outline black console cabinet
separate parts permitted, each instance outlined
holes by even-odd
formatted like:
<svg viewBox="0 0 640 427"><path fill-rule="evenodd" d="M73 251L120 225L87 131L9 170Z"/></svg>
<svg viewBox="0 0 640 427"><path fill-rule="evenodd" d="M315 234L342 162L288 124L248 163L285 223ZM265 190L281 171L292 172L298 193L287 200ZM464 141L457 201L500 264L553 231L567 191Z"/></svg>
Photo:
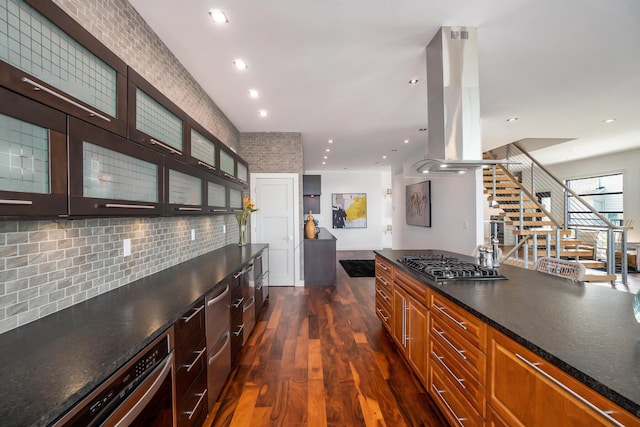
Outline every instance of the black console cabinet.
<svg viewBox="0 0 640 427"><path fill-rule="evenodd" d="M304 274L305 286L322 285L335 285L336 281L336 238L324 228L320 228L320 231L316 239L304 239Z"/></svg>

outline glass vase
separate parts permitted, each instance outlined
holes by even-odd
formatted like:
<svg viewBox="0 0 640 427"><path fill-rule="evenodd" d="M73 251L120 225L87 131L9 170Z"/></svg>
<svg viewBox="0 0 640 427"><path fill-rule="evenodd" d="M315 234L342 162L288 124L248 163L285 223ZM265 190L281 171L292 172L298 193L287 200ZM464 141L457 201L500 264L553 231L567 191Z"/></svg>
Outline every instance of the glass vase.
<svg viewBox="0 0 640 427"><path fill-rule="evenodd" d="M246 224L240 222L239 227L239 239L238 246L244 246L247 244L246 233Z"/></svg>

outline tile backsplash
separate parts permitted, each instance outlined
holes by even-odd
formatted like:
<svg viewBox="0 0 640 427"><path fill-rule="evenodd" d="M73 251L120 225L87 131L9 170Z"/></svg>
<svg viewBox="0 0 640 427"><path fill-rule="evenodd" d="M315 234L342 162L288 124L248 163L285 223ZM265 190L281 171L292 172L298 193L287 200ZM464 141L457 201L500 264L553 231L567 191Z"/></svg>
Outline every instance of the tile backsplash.
<svg viewBox="0 0 640 427"><path fill-rule="evenodd" d="M208 216L202 217L141 218L110 218L75 220L35 221L0 221L0 334L78 303L236 241L238 237L236 221L233 216ZM123 256L123 239L131 239L131 256ZM191 240L191 230L195 230L195 240ZM223 235L223 224L228 232Z"/></svg>

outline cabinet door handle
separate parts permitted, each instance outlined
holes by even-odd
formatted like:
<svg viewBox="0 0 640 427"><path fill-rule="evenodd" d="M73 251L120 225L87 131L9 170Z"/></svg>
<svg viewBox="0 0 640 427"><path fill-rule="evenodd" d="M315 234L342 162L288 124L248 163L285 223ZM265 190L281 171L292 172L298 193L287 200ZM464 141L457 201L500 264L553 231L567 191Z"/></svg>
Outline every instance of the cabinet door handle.
<svg viewBox="0 0 640 427"><path fill-rule="evenodd" d="M444 332L440 331L439 332L436 328L432 328L433 331L438 335L455 351L465 360L467 360L467 358L464 353L466 352L464 350L460 350L444 336L445 334Z"/></svg>
<svg viewBox="0 0 640 427"><path fill-rule="evenodd" d="M380 276L376 276L376 280L377 279L386 287L388 286L388 282L383 278Z"/></svg>
<svg viewBox="0 0 640 427"><path fill-rule="evenodd" d="M223 172L223 175L228 178L233 179L235 179L235 177L231 175L226 172Z"/></svg>
<svg viewBox="0 0 640 427"><path fill-rule="evenodd" d="M207 306L209 307L215 304L225 297L229 292L229 285L226 285L226 286L223 292L219 295L212 299L207 302Z"/></svg>
<svg viewBox="0 0 640 427"><path fill-rule="evenodd" d="M153 145L157 145L163 148L173 154L182 155L182 152L173 148L166 144L156 140L157 139L151 138L149 140L152 146Z"/></svg>
<svg viewBox="0 0 640 427"><path fill-rule="evenodd" d="M385 316L380 308L375 309L377 310L377 311L384 320L386 322L388 322L389 318L390 317Z"/></svg>
<svg viewBox="0 0 640 427"><path fill-rule="evenodd" d="M120 204L108 203L104 205L104 207L109 208L115 208L136 209L153 209L156 207L152 205L140 205L124 204Z"/></svg>
<svg viewBox="0 0 640 427"><path fill-rule="evenodd" d="M198 313L204 309L204 305L201 306L189 316L187 317L182 317L181 320L182 320L186 323L187 323L193 319Z"/></svg>
<svg viewBox="0 0 640 427"><path fill-rule="evenodd" d="M385 301L389 299L389 297L383 293L380 289L376 289L376 291Z"/></svg>
<svg viewBox="0 0 640 427"><path fill-rule="evenodd" d="M185 411L184 414L188 414L188 419L191 420L191 419L196 412L198 408L202 402L204 397L207 393L207 389L206 389L201 393L195 394L200 397L199 398L193 410L189 411Z"/></svg>
<svg viewBox="0 0 640 427"><path fill-rule="evenodd" d="M243 306L243 312L249 309L255 302L255 297L253 296L249 298L248 303L246 306Z"/></svg>
<svg viewBox="0 0 640 427"><path fill-rule="evenodd" d="M383 269L383 270L388 271L388 268L384 265L378 262L376 262L376 265Z"/></svg>
<svg viewBox="0 0 640 427"><path fill-rule="evenodd" d="M448 366L444 361L444 356L440 356L434 351L430 352L440 363L446 370L450 375L452 377L458 382L460 386L466 389L466 386L462 383L466 380L457 377Z"/></svg>
<svg viewBox="0 0 640 427"><path fill-rule="evenodd" d="M212 166L207 163L200 161L198 161L198 163L199 165L204 167L210 170L215 170L216 168Z"/></svg>
<svg viewBox="0 0 640 427"><path fill-rule="evenodd" d="M465 326L465 322L460 322L445 311L446 309L445 307L441 307L437 305L434 304L434 308L444 315L460 327L465 330L467 330L467 327Z"/></svg>
<svg viewBox="0 0 640 427"><path fill-rule="evenodd" d="M32 201L28 200L14 200L4 199L0 199L0 204L7 205L32 205L33 203Z"/></svg>
<svg viewBox="0 0 640 427"><path fill-rule="evenodd" d="M538 373L546 378L590 408L599 414L608 421L619 427L625 426L610 416L607 412L613 412L611 411L605 411L599 408L592 403L552 376L537 366L540 364L538 363L531 362L521 355L515 352L515 356L533 369Z"/></svg>
<svg viewBox="0 0 640 427"><path fill-rule="evenodd" d="M242 332L244 328L245 325L243 324L241 325L240 326L238 330L233 332L234 336L238 337Z"/></svg>
<svg viewBox="0 0 640 427"><path fill-rule="evenodd" d="M196 351L197 355L195 359L191 364L187 365L183 365L183 367L186 367L188 372L196 365L198 361L206 351L206 347L205 346L202 350Z"/></svg>
<svg viewBox="0 0 640 427"><path fill-rule="evenodd" d="M245 270L244 269L242 270L233 276L234 278L235 279L236 279L245 273Z"/></svg>
<svg viewBox="0 0 640 427"><path fill-rule="evenodd" d="M432 388L438 395L449 411L454 417L456 420L459 426L464 427L464 424L461 422L466 420L466 418L462 418L457 416L457 415L451 407L443 396L444 390L438 390L438 388L433 384L432 383Z"/></svg>
<svg viewBox="0 0 640 427"><path fill-rule="evenodd" d="M180 211L201 211L202 209L203 208L195 207L180 207L176 209Z"/></svg>
<svg viewBox="0 0 640 427"><path fill-rule="evenodd" d="M50 89L45 86L38 83L26 77L22 77L22 82L32 85L36 91L43 91L84 111L88 113L92 117L97 117L107 122L111 122L111 119L99 113L84 106L61 94Z"/></svg>
<svg viewBox="0 0 640 427"><path fill-rule="evenodd" d="M232 305L234 308L238 308L243 303L244 299L244 297L235 301Z"/></svg>
<svg viewBox="0 0 640 427"><path fill-rule="evenodd" d="M213 209L213 212L226 212L229 210L225 209Z"/></svg>

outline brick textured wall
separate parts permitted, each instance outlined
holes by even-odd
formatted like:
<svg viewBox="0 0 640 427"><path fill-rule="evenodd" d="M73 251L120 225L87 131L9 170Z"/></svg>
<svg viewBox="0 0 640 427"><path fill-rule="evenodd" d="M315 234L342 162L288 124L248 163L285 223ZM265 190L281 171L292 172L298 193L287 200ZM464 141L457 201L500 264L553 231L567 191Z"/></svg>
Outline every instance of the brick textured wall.
<svg viewBox="0 0 640 427"><path fill-rule="evenodd" d="M218 217L129 218L45 221L12 221L0 220L0 333L12 329L90 298L225 245L237 242L238 236L236 219L232 216ZM126 0L53 0L65 11L181 108L226 144L237 149L239 141L239 132L135 11ZM122 241L126 238L132 239L132 256L123 257ZM190 229L196 229L196 241L190 241ZM227 233L222 235L222 225L226 225Z"/></svg>
<svg viewBox="0 0 640 427"><path fill-rule="evenodd" d="M302 137L300 133L274 132L265 132L263 133L241 133L238 154L249 163L249 168L251 173L297 173L302 175L304 169L303 158Z"/></svg>

